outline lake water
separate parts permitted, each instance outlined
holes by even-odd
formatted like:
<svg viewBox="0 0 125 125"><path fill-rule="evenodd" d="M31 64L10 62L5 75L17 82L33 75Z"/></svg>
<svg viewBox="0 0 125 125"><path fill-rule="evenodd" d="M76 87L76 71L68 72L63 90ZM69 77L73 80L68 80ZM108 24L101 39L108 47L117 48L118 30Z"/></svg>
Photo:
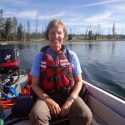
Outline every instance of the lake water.
<svg viewBox="0 0 125 125"><path fill-rule="evenodd" d="M87 81L116 95L121 98L125 100L125 41L106 41L96 42L92 41L94 42L66 42L66 44L65 45L70 49L74 51L75 51L79 58L83 73L83 78ZM17 44L18 49L20 53L21 64L23 68L27 69L30 67L31 67L33 59L37 52L40 51L41 47L46 45L46 43L41 43L35 42L37 43L25 43Z"/></svg>

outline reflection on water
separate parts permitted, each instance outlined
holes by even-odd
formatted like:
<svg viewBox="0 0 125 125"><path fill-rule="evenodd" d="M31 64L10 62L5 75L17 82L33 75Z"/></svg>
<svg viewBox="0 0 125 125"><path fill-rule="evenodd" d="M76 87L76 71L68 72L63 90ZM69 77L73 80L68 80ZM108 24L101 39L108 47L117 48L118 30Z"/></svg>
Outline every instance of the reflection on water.
<svg viewBox="0 0 125 125"><path fill-rule="evenodd" d="M123 41L107 41L109 42L103 41L105 42L68 42L64 44L70 49L76 52L79 58L81 65L83 73L83 76L85 80L102 88L105 89L118 96L125 99L125 64L124 66L125 58L125 42ZM19 50L20 54L21 61L24 68L27 69L31 66L33 59L37 52L40 51L41 47L45 46L47 44L45 43L30 43L25 44L18 44L17 46Z"/></svg>

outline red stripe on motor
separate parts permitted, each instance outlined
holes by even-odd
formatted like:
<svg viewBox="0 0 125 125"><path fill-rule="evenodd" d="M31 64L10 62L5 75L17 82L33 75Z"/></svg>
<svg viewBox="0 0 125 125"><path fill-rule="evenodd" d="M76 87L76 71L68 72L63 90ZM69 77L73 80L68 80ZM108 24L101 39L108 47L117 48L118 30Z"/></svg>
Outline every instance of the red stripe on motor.
<svg viewBox="0 0 125 125"><path fill-rule="evenodd" d="M0 66L6 67L11 66L16 66L20 64L20 63L19 59L18 61L13 62L1 63Z"/></svg>

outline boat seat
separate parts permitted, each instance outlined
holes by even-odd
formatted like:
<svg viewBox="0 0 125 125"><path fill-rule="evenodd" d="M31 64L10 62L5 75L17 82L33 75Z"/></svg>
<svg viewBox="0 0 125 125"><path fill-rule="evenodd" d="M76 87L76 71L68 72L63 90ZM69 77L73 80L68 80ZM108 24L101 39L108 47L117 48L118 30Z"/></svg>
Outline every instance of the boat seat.
<svg viewBox="0 0 125 125"><path fill-rule="evenodd" d="M50 125L69 125L69 119L66 117L64 118L53 119L50 121Z"/></svg>

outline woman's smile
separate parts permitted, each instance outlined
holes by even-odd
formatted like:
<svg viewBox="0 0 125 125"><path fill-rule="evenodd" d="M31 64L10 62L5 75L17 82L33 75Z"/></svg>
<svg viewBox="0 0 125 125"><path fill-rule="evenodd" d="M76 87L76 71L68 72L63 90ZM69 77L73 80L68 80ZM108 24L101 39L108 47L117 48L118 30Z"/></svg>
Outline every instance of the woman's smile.
<svg viewBox="0 0 125 125"><path fill-rule="evenodd" d="M60 49L63 42L64 37L64 33L63 28L62 26L53 26L49 31L48 37L50 42L50 47L54 50L59 50Z"/></svg>

